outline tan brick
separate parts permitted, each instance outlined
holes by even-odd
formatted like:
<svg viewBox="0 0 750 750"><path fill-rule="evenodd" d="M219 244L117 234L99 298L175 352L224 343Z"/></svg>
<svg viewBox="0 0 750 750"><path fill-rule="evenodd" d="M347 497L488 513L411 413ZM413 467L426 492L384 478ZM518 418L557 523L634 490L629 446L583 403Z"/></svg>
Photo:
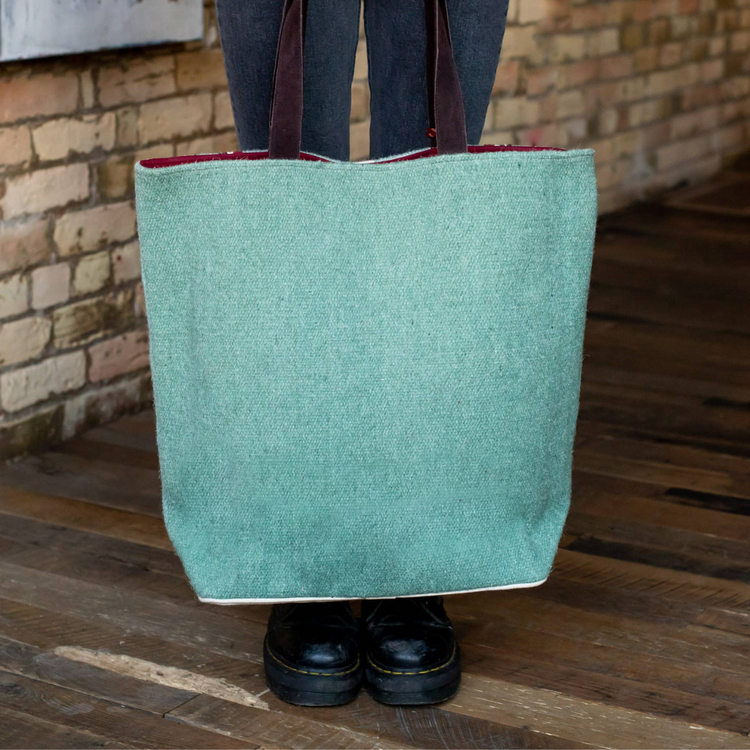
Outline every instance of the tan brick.
<svg viewBox="0 0 750 750"><path fill-rule="evenodd" d="M700 85L685 88L681 93L681 109L687 111L700 108L716 104L723 98L721 89L714 85Z"/></svg>
<svg viewBox="0 0 750 750"><path fill-rule="evenodd" d="M367 80L368 76L368 69L367 46L366 41L360 40L358 44L356 52L353 79L357 81L362 80Z"/></svg>
<svg viewBox="0 0 750 750"><path fill-rule="evenodd" d="M36 153L42 161L63 159L71 154L86 154L98 148L110 150L115 146L116 119L114 113L106 113L102 115L86 115L79 118L62 118L49 121L33 130L32 135Z"/></svg>
<svg viewBox="0 0 750 750"><path fill-rule="evenodd" d="M653 71L657 69L659 65L659 47L649 47L637 50L634 54L634 66L637 73L645 73Z"/></svg>
<svg viewBox="0 0 750 750"><path fill-rule="evenodd" d="M108 159L96 164L97 187L100 198L104 200L112 200L130 198L134 197L134 164L133 155Z"/></svg>
<svg viewBox="0 0 750 750"><path fill-rule="evenodd" d="M134 321L133 302L133 290L124 290L120 293L96 297L59 308L53 312L53 338L55 346L63 348L87 342L95 338L127 328Z"/></svg>
<svg viewBox="0 0 750 750"><path fill-rule="evenodd" d="M27 213L37 213L51 208L64 206L72 202L84 201L89 196L89 173L87 164L73 164L39 170L7 179L5 185L5 194L0 200L0 207L3 217L7 219Z"/></svg>
<svg viewBox="0 0 750 750"><path fill-rule="evenodd" d="M647 79L646 86L646 96L657 96L671 92L696 83L698 79L699 70L697 64L693 63L666 71L661 71L650 74Z"/></svg>
<svg viewBox="0 0 750 750"><path fill-rule="evenodd" d="M136 223L135 210L130 202L123 202L65 214L57 221L54 233L54 239L62 256L68 256L77 253L92 251L103 247L112 242L123 242L132 238L136 232Z"/></svg>
<svg viewBox="0 0 750 750"><path fill-rule="evenodd" d="M601 111L598 116L598 132L602 135L611 135L616 132L619 126L620 118L618 110L613 108L609 108Z"/></svg>
<svg viewBox="0 0 750 750"><path fill-rule="evenodd" d="M690 15L697 14L699 11L700 4L699 0L679 0L679 13L682 15Z"/></svg>
<svg viewBox="0 0 750 750"><path fill-rule="evenodd" d="M175 137L185 137L210 130L212 115L212 98L210 93L201 93L183 97L167 99L143 104L140 109L139 126L139 134L140 142L145 144L154 141L169 140Z"/></svg>
<svg viewBox="0 0 750 750"><path fill-rule="evenodd" d="M727 42L726 37L722 36L710 39L709 42L708 54L712 57L716 57L725 53L727 46Z"/></svg>
<svg viewBox="0 0 750 750"><path fill-rule="evenodd" d="M670 123L667 121L660 121L652 124L643 129L644 149L652 149L671 141L670 128ZM655 161L653 166L656 166Z"/></svg>
<svg viewBox="0 0 750 750"><path fill-rule="evenodd" d="M27 127L22 126L20 127L10 127L0 128L0 166L17 166L29 162L32 156L30 132Z"/></svg>
<svg viewBox="0 0 750 750"><path fill-rule="evenodd" d="M627 131L627 132L615 134L612 140L612 159L619 159L624 156L631 157L642 149L643 145L643 133L640 131Z"/></svg>
<svg viewBox="0 0 750 750"><path fill-rule="evenodd" d="M569 0L547 0L544 17L539 19L537 23L537 30L544 33L562 33L571 31L571 21L570 4Z"/></svg>
<svg viewBox="0 0 750 750"><path fill-rule="evenodd" d="M564 89L576 87L596 79L599 73L600 65L605 61L601 60L594 59L590 60L585 60L565 65L559 66L560 71L557 89Z"/></svg>
<svg viewBox="0 0 750 750"><path fill-rule="evenodd" d="M136 145L138 141L138 123L139 111L137 107L129 106L117 110L116 115L116 143L118 147L131 147Z"/></svg>
<svg viewBox="0 0 750 750"><path fill-rule="evenodd" d="M640 24L631 24L623 27L620 31L620 46L623 51L631 51L642 47L644 43L644 27Z"/></svg>
<svg viewBox="0 0 750 750"><path fill-rule="evenodd" d="M43 351L50 339L51 327L50 321L41 317L27 317L12 322L8 322L0 326L0 367L16 364L27 361L37 356Z"/></svg>
<svg viewBox="0 0 750 750"><path fill-rule="evenodd" d="M0 275L34 265L46 259L50 252L48 233L49 222L45 220L34 220L13 226L4 226L0 223L0 236L2 240L0 244Z"/></svg>
<svg viewBox="0 0 750 750"><path fill-rule="evenodd" d="M32 285L32 308L39 310L60 304L68 300L70 293L70 269L67 263L58 263L53 265L43 266L33 271L31 275Z"/></svg>
<svg viewBox="0 0 750 750"><path fill-rule="evenodd" d="M560 93L555 90L539 101L539 106L537 122L549 122L558 119L558 109ZM504 102L498 101L496 106L501 107ZM524 124L536 124L534 123L521 123ZM508 125L513 128L516 125ZM508 116L508 111L504 116ZM500 124L499 118L497 123Z"/></svg>
<svg viewBox="0 0 750 750"><path fill-rule="evenodd" d="M519 5L517 22L522 25L537 22L544 18L546 13L546 0L523 0Z"/></svg>
<svg viewBox="0 0 750 750"><path fill-rule="evenodd" d="M612 143L612 139L603 139L590 144L588 146L594 150L594 156L595 164L601 164L611 160Z"/></svg>
<svg viewBox="0 0 750 750"><path fill-rule="evenodd" d="M676 66L682 61L683 45L678 42L663 45L660 49L659 65L663 68Z"/></svg>
<svg viewBox="0 0 750 750"><path fill-rule="evenodd" d="M137 62L124 62L120 65L101 69L98 78L100 101L105 108L122 104L142 102L170 95L176 91L174 57L170 55L145 59Z"/></svg>
<svg viewBox="0 0 750 750"><path fill-rule="evenodd" d="M575 31L603 26L608 22L606 5L602 4L588 4L572 8L571 16L571 29Z"/></svg>
<svg viewBox="0 0 750 750"><path fill-rule="evenodd" d="M724 74L724 59L718 59L716 60L711 60L700 64L699 74L701 82L711 82L716 81L722 78Z"/></svg>
<svg viewBox="0 0 750 750"><path fill-rule="evenodd" d="M16 411L46 400L52 395L65 393L76 389L84 385L86 361L84 351L77 351L51 358L25 368L12 371L0 376L0 398L4 409L10 412Z"/></svg>
<svg viewBox="0 0 750 750"><path fill-rule="evenodd" d="M516 60L502 60L498 66L492 90L492 95L505 94L512 94L516 93L518 89L520 70L520 63Z"/></svg>
<svg viewBox="0 0 750 750"><path fill-rule="evenodd" d="M81 98L83 109L90 109L96 106L96 90L91 70L83 70L80 75L80 84Z"/></svg>
<svg viewBox="0 0 750 750"><path fill-rule="evenodd" d="M140 278L141 274L140 251L139 242L137 240L121 248L113 250L111 254L111 260L115 283L118 284Z"/></svg>
<svg viewBox="0 0 750 750"><path fill-rule="evenodd" d="M652 0L637 0L632 10L633 10L631 20L637 23L643 23L650 20L653 17L654 9Z"/></svg>
<svg viewBox="0 0 750 750"><path fill-rule="evenodd" d="M585 105L582 91L578 90L562 92L559 96L557 115L559 118L564 119L584 114L585 110Z"/></svg>
<svg viewBox="0 0 750 750"><path fill-rule="evenodd" d="M145 329L126 333L116 338L99 343L89 348L89 379L93 382L110 379L117 376L147 367L149 363L148 335Z"/></svg>
<svg viewBox="0 0 750 750"><path fill-rule="evenodd" d="M670 31L669 38L675 40L687 38L691 33L693 26L693 19L682 17L669 18L670 26L669 25Z"/></svg>
<svg viewBox="0 0 750 750"><path fill-rule="evenodd" d="M646 36L649 45L659 45L670 41L672 37L672 31L670 19L664 18L653 20L649 25Z"/></svg>
<svg viewBox="0 0 750 750"><path fill-rule="evenodd" d="M536 100L530 100L525 97L510 97L499 100L496 111L495 120L495 130L507 129L527 125L532 125L538 122L540 118L540 103Z"/></svg>
<svg viewBox="0 0 750 750"><path fill-rule="evenodd" d="M668 116L672 114L672 101L668 98L654 99L635 103L628 108L628 125L631 127L638 127L650 123Z"/></svg>
<svg viewBox="0 0 750 750"><path fill-rule="evenodd" d="M718 95L723 98L736 98L750 95L750 76L745 76L741 77L736 77L722 81L720 87L718 87ZM716 91L718 86L714 85L706 88L710 91Z"/></svg>
<svg viewBox="0 0 750 750"><path fill-rule="evenodd" d="M509 26L505 31L502 47L502 55L504 60L508 60L514 58L519 58L532 56L537 51L538 47L537 41L535 37L537 29L533 26L518 27L520 26Z"/></svg>
<svg viewBox="0 0 750 750"><path fill-rule="evenodd" d="M691 32L692 33L699 36L709 36L720 31L717 27L716 18L713 14L708 15L702 15L692 19L693 22Z"/></svg>
<svg viewBox="0 0 750 750"><path fill-rule="evenodd" d="M684 44L683 56L686 61L692 61L692 62L705 60L709 55L710 42L704 38L698 39L689 39Z"/></svg>
<svg viewBox="0 0 750 750"><path fill-rule="evenodd" d="M198 51L181 53L176 56L176 75L177 87L181 91L222 87L226 88L227 82L221 49L202 49Z"/></svg>
<svg viewBox="0 0 750 750"><path fill-rule="evenodd" d="M596 57L614 54L620 50L619 30L614 28L608 28L590 32L587 36L587 56Z"/></svg>
<svg viewBox="0 0 750 750"><path fill-rule="evenodd" d="M369 87L366 83L358 82L353 82L351 90L351 110L350 117L352 122L361 122L365 120L369 117L370 94ZM218 112L216 116L218 119Z"/></svg>
<svg viewBox="0 0 750 750"><path fill-rule="evenodd" d="M599 73L601 78L607 80L627 77L633 75L634 71L633 57L630 55L619 55L606 57L599 61Z"/></svg>
<svg viewBox="0 0 750 750"><path fill-rule="evenodd" d="M28 278L20 274L16 274L0 281L0 318L5 318L20 314L24 312L28 309Z"/></svg>
<svg viewBox="0 0 750 750"><path fill-rule="evenodd" d="M214 126L217 130L221 130L229 128L234 128L234 118L229 93L225 91L214 94Z"/></svg>
<svg viewBox="0 0 750 750"><path fill-rule="evenodd" d="M549 58L551 63L559 63L567 61L573 61L582 59L586 53L586 36L582 34L560 35L553 36Z"/></svg>
<svg viewBox="0 0 750 750"><path fill-rule="evenodd" d="M541 68L525 69L523 77L523 81L525 85L526 94L530 96L535 96L546 93L550 88L557 87L561 73L561 66L546 66Z"/></svg>
<svg viewBox="0 0 750 750"><path fill-rule="evenodd" d="M729 149L733 151L738 150L742 150L746 143L747 137L746 125L742 123L737 124L722 128L717 132L718 140L718 147L725 150Z"/></svg>
<svg viewBox="0 0 750 750"><path fill-rule="evenodd" d="M745 52L750 49L750 31L740 31L742 32L737 32L731 35L730 40L730 48L732 52Z"/></svg>
<svg viewBox="0 0 750 750"><path fill-rule="evenodd" d="M134 294L134 313L137 318L144 318L146 315L146 307L144 291L142 282L136 283Z"/></svg>
<svg viewBox="0 0 750 750"><path fill-rule="evenodd" d="M82 295L100 290L109 282L111 273L110 264L110 251L103 251L82 257L76 267L73 278L73 287L75 295Z"/></svg>
<svg viewBox="0 0 750 750"><path fill-rule="evenodd" d="M231 131L188 141L177 144L175 150L175 155L182 155L216 153L225 153L238 150L238 144L235 132Z"/></svg>
<svg viewBox="0 0 750 750"><path fill-rule="evenodd" d="M63 74L45 74L33 75L26 73L5 77L0 82L0 123L8 123L31 117L43 117L71 113L76 110L78 101L78 78L74 72L67 72Z"/></svg>
<svg viewBox="0 0 750 750"><path fill-rule="evenodd" d="M597 186L599 190L605 190L621 182L626 178L631 167L631 160L627 158L620 159L596 166Z"/></svg>

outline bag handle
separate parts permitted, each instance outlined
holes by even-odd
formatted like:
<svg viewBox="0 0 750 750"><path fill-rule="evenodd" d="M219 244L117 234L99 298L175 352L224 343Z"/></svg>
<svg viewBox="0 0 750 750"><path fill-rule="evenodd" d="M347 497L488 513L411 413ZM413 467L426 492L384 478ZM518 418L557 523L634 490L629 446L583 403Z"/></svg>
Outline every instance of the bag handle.
<svg viewBox="0 0 750 750"><path fill-rule="evenodd" d="M303 96L303 65L304 35L307 0L285 0L278 42L274 78L269 133L269 158L299 160L301 148ZM428 28L427 41L428 100L430 116L430 136L434 138L438 154L464 153L468 150L463 100L452 48L447 13L446 0L425 0L425 14Z"/></svg>

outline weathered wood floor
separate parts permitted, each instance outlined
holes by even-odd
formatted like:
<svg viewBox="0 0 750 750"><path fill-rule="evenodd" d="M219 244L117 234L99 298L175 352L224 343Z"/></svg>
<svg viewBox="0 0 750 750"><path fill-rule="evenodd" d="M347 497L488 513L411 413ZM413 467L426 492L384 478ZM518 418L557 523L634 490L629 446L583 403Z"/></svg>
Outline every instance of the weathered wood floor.
<svg viewBox="0 0 750 750"><path fill-rule="evenodd" d="M161 521L153 415L145 413L96 429L52 452L0 468L0 746L7 748L72 747L214 748L502 748L509 747L750 748L750 179L750 174L716 199L644 205L602 220L596 251L576 459L574 505L550 583L532 591L455 596L448 602L465 654L465 681L458 698L437 708L397 709L377 705L365 694L341 710L286 707L266 691L260 661L267 607L219 608L197 604L170 546Z"/></svg>

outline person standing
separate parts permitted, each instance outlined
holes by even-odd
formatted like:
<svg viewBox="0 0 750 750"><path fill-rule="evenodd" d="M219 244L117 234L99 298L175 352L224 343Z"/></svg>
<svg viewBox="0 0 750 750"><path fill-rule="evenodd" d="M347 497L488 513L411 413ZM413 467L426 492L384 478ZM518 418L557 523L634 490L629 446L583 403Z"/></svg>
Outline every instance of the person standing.
<svg viewBox="0 0 750 750"><path fill-rule="evenodd" d="M274 604L263 651L268 686L281 700L302 705L338 705L354 699L362 683L376 700L395 705L431 704L451 698L458 689L461 675L460 650L439 595L363 601L361 624L357 623L348 601L335 601ZM370 133L370 159L379 159L431 147L427 77L427 37L424 0L364 0L364 21L367 44L371 118ZM360 0L308 0L305 33L302 150L341 162L349 159L351 87L359 35ZM285 0L216 0L219 28L239 144L243 151L267 149L276 48ZM479 143L500 55L509 0L447 0L451 37L463 97L469 145Z"/></svg>

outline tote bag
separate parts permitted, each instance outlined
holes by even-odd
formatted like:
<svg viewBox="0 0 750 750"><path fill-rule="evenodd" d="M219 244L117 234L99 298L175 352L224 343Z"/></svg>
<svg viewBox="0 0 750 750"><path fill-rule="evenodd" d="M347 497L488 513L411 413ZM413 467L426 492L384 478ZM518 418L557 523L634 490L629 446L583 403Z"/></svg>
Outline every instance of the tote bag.
<svg viewBox="0 0 750 750"><path fill-rule="evenodd" d="M597 210L593 151L466 145L464 111L451 48L444 0L428 0L430 108L435 140L432 148L374 162L339 162L300 152L304 10L301 0L287 0L279 41L268 151L145 160L136 165L137 208L150 345L164 514L170 536L199 599L223 604L406 596L537 585L548 577L569 505L572 449L579 397L583 331Z"/></svg>

